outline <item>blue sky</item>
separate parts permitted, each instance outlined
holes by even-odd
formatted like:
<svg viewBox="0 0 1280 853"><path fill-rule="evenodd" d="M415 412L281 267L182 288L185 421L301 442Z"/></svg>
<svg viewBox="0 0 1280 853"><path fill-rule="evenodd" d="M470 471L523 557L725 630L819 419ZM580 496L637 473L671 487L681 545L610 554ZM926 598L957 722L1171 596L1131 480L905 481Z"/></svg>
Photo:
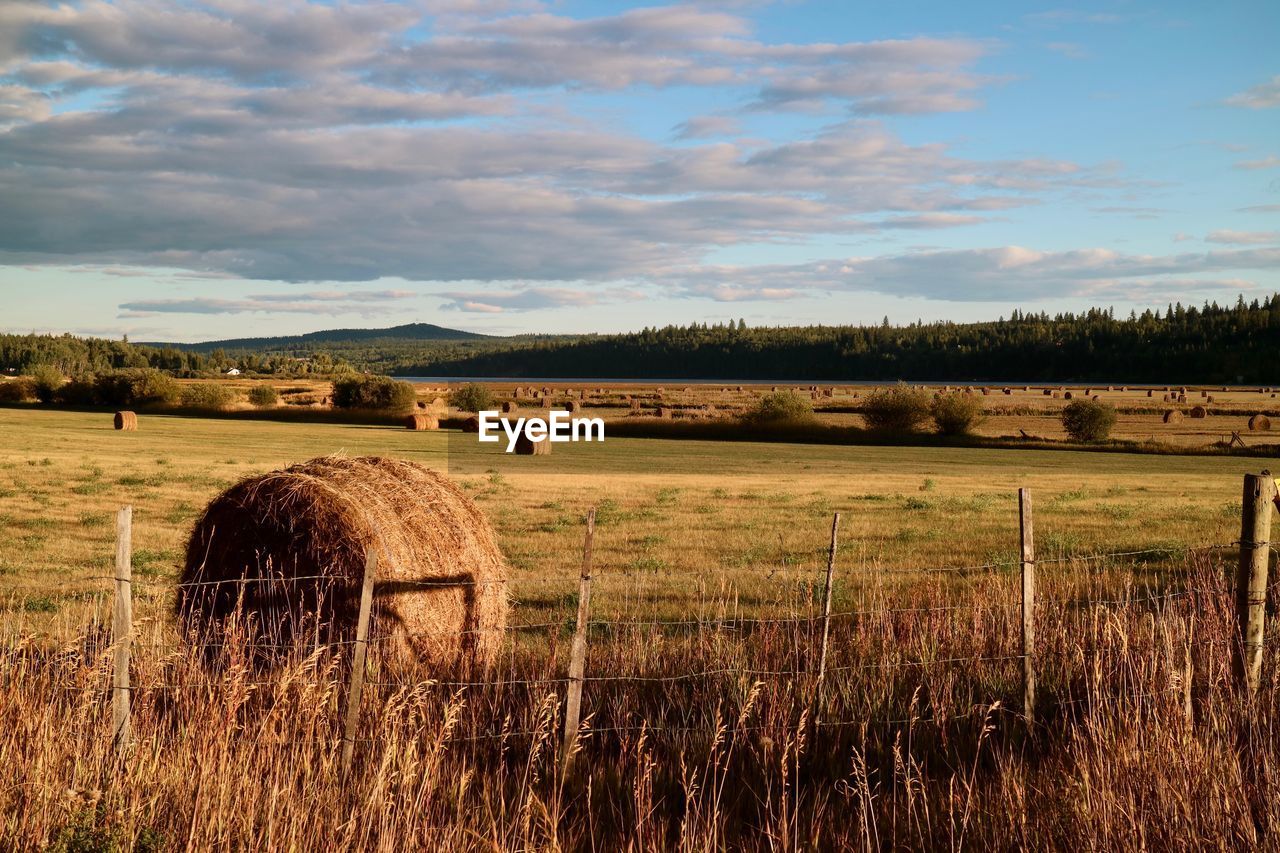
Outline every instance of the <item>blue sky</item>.
<svg viewBox="0 0 1280 853"><path fill-rule="evenodd" d="M1280 291L1280 4L1098 3L709 2L667 6L523 0L430 0L401 4L137 0L49 4L20 1L0 9L0 328L185 341L422 321L492 333L614 331L743 317L750 325L984 319L1023 310L1065 311L1103 304L1119 311Z"/></svg>

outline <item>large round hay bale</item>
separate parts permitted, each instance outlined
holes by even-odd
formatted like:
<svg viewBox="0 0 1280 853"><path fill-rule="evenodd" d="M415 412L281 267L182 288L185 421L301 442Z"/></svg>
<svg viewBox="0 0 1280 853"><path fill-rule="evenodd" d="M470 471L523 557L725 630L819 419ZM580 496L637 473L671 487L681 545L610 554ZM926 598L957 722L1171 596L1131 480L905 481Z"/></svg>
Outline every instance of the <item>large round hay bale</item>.
<svg viewBox="0 0 1280 853"><path fill-rule="evenodd" d="M354 637L366 549L376 553L378 585L374 601L371 648L440 668L490 664L501 646L507 618L507 566L489 524L471 501L447 477L411 462L378 457L325 457L241 481L213 500L197 522L189 539L181 583L175 610L187 636L196 644L220 642L225 621L234 616L249 616L267 644L310 640L317 625L323 642L346 642ZM273 577L277 582L238 582Z"/></svg>
<svg viewBox="0 0 1280 853"><path fill-rule="evenodd" d="M549 455L552 451L552 443L546 438L536 441L529 439L526 433L522 430L517 437L515 445L515 453L519 455Z"/></svg>
<svg viewBox="0 0 1280 853"><path fill-rule="evenodd" d="M439 424L438 420L435 416L424 413L409 414L405 419L404 424L407 429L416 431L433 430L438 429Z"/></svg>
<svg viewBox="0 0 1280 853"><path fill-rule="evenodd" d="M462 432L467 433L479 433L479 418L476 416L469 416L462 423Z"/></svg>
<svg viewBox="0 0 1280 853"><path fill-rule="evenodd" d="M1196 419L1202 419L1206 417L1208 413L1206 407L1198 405L1191 408L1189 412L1189 417Z"/></svg>
<svg viewBox="0 0 1280 853"><path fill-rule="evenodd" d="M565 404L565 410L572 414L575 414L581 411L582 407L580 403L575 401L570 401Z"/></svg>
<svg viewBox="0 0 1280 853"><path fill-rule="evenodd" d="M1271 427L1271 422L1267 416L1259 413L1250 417L1248 421L1248 429L1252 431L1269 431Z"/></svg>
<svg viewBox="0 0 1280 853"><path fill-rule="evenodd" d="M1162 421L1167 424L1180 422L1183 418L1182 412L1172 409L1165 412L1162 417Z"/></svg>
<svg viewBox="0 0 1280 853"><path fill-rule="evenodd" d="M518 403L514 401L507 401L502 403L501 410L504 413L513 413L518 411L519 407Z"/></svg>
<svg viewBox="0 0 1280 853"><path fill-rule="evenodd" d="M136 413L129 411L117 411L114 416L114 429L124 431L136 431L138 427L138 422Z"/></svg>

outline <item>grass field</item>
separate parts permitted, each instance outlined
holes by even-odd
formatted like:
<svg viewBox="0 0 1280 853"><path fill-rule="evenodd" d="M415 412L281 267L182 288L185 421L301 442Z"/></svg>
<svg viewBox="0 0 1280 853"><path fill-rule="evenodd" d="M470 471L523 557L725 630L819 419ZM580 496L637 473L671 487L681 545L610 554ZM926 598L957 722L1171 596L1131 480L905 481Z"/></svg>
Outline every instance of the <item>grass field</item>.
<svg viewBox="0 0 1280 853"><path fill-rule="evenodd" d="M1245 702L1230 687L1230 550L1182 551L1238 539L1241 475L1275 465L1271 459L925 447L845 447L628 439L558 447L550 457L511 457L469 435L355 425L258 422L142 415L139 433L113 432L108 414L0 408L1 717L0 763L20 770L15 784L0 787L0 847L68 849L311 849L318 837L348 849L839 849L926 848L1255 849L1279 828L1275 656L1268 650L1260 695ZM181 648L168 616L188 528L208 500L240 477L328 453L396 455L449 472L485 511L514 570L512 622L556 624L513 633L489 684L451 687L373 665L353 778L344 781L336 765L344 658L300 651L293 662L265 679L231 652L214 674ZM133 667L136 747L122 765L112 750L105 692L110 653L94 620L108 605L114 510L133 504L138 644ZM557 759L559 713L586 509L598 508L593 618L602 623L592 634L580 753L567 771ZM1021 714L1016 495L1020 485L1033 489L1040 559L1038 602L1040 724L1027 735ZM842 514L829 677L817 701L815 614L834 511ZM929 573L929 569L983 564L982 571ZM1194 687L1194 721L1185 719L1186 686ZM1091 554L1130 551L1144 554L1094 561Z"/></svg>

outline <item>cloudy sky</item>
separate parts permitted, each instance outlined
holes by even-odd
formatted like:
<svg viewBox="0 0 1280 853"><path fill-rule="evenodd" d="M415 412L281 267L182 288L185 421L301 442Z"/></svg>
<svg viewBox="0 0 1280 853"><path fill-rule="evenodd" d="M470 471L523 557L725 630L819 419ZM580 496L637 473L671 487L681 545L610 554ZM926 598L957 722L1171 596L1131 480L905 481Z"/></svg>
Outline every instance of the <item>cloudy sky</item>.
<svg viewBox="0 0 1280 853"><path fill-rule="evenodd" d="M422 321L492 333L610 331L743 317L751 325L995 318L1016 308L1055 311L1109 304L1118 310L1267 295L1280 287L1280 7L1278 2L1103 2L1077 7L1021 2L727 0L660 7L566 0L422 0L384 3L223 0L81 0L62 4L0 0L0 328L192 340Z"/></svg>

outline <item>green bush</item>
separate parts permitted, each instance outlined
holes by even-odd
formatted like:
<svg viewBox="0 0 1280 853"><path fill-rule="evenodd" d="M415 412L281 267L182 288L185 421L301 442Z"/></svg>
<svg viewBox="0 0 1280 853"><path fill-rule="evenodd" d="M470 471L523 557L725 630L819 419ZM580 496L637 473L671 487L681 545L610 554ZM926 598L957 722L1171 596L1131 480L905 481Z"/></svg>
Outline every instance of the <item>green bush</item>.
<svg viewBox="0 0 1280 853"><path fill-rule="evenodd" d="M901 386L873 391L867 398L862 407L862 414L869 428L885 432L913 432L918 430L931 415L931 400L927 391Z"/></svg>
<svg viewBox="0 0 1280 853"><path fill-rule="evenodd" d="M763 396L746 416L746 420L753 423L778 423L807 421L813 419L814 411L811 401L793 391L778 391Z"/></svg>
<svg viewBox="0 0 1280 853"><path fill-rule="evenodd" d="M174 404L180 400L181 394L179 385L172 377L160 371L148 368L128 368L101 374L95 379L94 386L98 404L110 406L135 406L149 404Z"/></svg>
<svg viewBox="0 0 1280 853"><path fill-rule="evenodd" d="M235 402L237 395L231 388L217 383L200 383L188 385L182 388L180 397L182 405L187 408L216 410L228 408Z"/></svg>
<svg viewBox="0 0 1280 853"><path fill-rule="evenodd" d="M61 371L55 367L48 365L40 365L33 368L30 372L30 376L36 398L43 403L50 403L56 399L58 390L64 384L64 377Z"/></svg>
<svg viewBox="0 0 1280 853"><path fill-rule="evenodd" d="M405 411L415 404L415 392L409 383L398 381L386 376L374 375L354 375L340 378L334 382L333 404L336 408Z"/></svg>
<svg viewBox="0 0 1280 853"><path fill-rule="evenodd" d="M82 406L98 405L98 397L96 385L96 377L89 375L73 378L59 389L56 400L64 404Z"/></svg>
<svg viewBox="0 0 1280 853"><path fill-rule="evenodd" d="M26 377L20 377L8 380L0 379L0 402L28 402L37 399L34 381Z"/></svg>
<svg viewBox="0 0 1280 853"><path fill-rule="evenodd" d="M454 390L450 395L450 404L463 411L478 412L485 410L492 410L497 406L493 394L485 387L475 383L471 383Z"/></svg>
<svg viewBox="0 0 1280 853"><path fill-rule="evenodd" d="M1062 424L1069 436L1078 441L1101 441L1108 438L1117 418L1114 408L1109 404L1086 399L1071 400L1062 411Z"/></svg>
<svg viewBox="0 0 1280 853"><path fill-rule="evenodd" d="M248 392L248 401L255 406L264 407L277 405L279 400L279 395L277 391L273 386L265 384L255 384Z"/></svg>
<svg viewBox="0 0 1280 853"><path fill-rule="evenodd" d="M983 418L983 407L981 397L975 394L947 393L935 397L931 405L931 415L939 433L954 436L969 434Z"/></svg>

